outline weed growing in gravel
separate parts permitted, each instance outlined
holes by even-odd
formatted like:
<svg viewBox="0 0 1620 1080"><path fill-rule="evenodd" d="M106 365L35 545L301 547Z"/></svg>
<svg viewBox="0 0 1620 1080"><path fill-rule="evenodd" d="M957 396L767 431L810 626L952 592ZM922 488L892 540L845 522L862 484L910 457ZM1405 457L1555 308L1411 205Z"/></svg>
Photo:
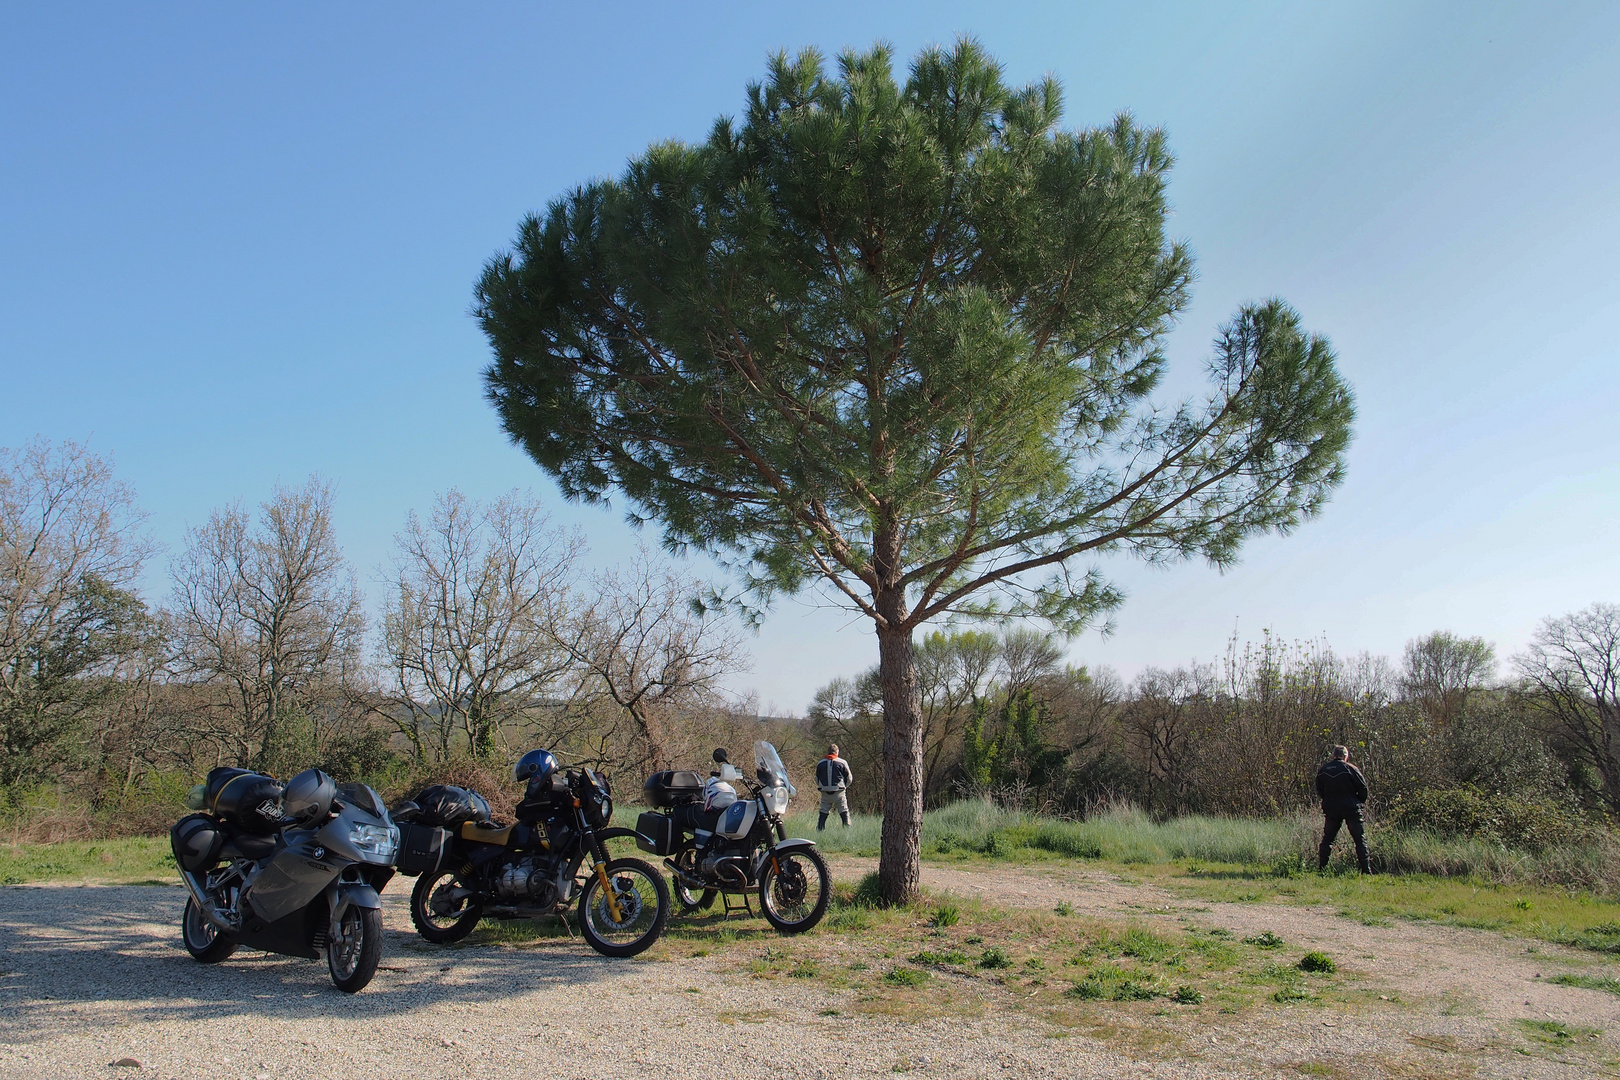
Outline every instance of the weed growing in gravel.
<svg viewBox="0 0 1620 1080"><path fill-rule="evenodd" d="M1304 955L1297 965L1298 969L1307 973L1320 974L1331 974L1337 971L1337 966L1335 961L1325 953L1313 950Z"/></svg>
<svg viewBox="0 0 1620 1080"><path fill-rule="evenodd" d="M1244 943L1263 949L1273 949L1281 947L1285 944L1284 940L1269 930L1258 935L1244 938Z"/></svg>
<svg viewBox="0 0 1620 1080"><path fill-rule="evenodd" d="M1520 1019L1515 1022L1524 1033L1536 1042L1546 1045L1559 1047L1575 1045L1583 1041L1597 1041L1601 1036L1601 1029L1565 1023L1553 1020L1536 1020Z"/></svg>

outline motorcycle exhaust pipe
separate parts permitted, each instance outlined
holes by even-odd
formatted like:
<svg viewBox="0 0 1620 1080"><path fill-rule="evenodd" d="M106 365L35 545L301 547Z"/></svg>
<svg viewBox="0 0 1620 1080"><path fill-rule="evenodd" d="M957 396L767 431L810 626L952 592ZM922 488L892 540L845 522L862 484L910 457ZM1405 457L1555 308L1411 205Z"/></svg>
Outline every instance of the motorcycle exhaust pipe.
<svg viewBox="0 0 1620 1080"><path fill-rule="evenodd" d="M675 864L672 858L667 858L663 860L665 866L677 880L689 888L702 889L706 887L704 882L699 878L685 872Z"/></svg>
<svg viewBox="0 0 1620 1080"><path fill-rule="evenodd" d="M182 869L179 874L199 912L219 930L233 934L237 930L218 910L212 902L206 898L204 891L193 873Z"/></svg>

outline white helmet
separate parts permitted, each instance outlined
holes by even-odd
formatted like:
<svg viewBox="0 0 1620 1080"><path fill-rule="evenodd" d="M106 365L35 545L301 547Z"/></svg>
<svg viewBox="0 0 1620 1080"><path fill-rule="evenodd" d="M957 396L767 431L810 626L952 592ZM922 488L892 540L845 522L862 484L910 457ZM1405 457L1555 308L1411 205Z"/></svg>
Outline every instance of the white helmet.
<svg viewBox="0 0 1620 1080"><path fill-rule="evenodd" d="M735 790L730 784L712 777L706 782L704 810L709 811L715 811L722 810L739 800Z"/></svg>

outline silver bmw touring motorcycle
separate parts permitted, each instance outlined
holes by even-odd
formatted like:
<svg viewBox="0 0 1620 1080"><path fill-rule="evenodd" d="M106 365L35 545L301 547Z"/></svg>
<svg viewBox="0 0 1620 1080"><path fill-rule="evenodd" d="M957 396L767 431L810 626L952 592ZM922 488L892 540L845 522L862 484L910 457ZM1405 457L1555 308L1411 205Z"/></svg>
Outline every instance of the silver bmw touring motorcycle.
<svg viewBox="0 0 1620 1080"><path fill-rule="evenodd" d="M182 921L182 938L193 959L208 964L224 961L240 946L317 960L324 954L334 984L343 992L356 993L371 981L381 956L382 933L379 893L392 875L399 834L376 792L362 784L338 784L318 769L305 770L284 786L271 777L241 769L215 768L187 799L188 808L198 811L181 819L171 830L171 842L181 878L189 893Z"/></svg>

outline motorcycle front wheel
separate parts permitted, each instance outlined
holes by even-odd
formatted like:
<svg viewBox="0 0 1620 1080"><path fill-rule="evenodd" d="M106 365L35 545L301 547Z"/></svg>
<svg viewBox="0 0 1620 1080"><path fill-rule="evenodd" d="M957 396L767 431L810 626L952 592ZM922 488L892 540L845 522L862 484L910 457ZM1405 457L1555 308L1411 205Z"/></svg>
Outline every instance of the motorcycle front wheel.
<svg viewBox="0 0 1620 1080"><path fill-rule="evenodd" d="M780 853L772 853L765 861L760 873L759 892L763 913L768 922L782 934L795 934L809 930L820 922L829 904L831 887L830 874L823 856L815 848L796 848Z"/></svg>
<svg viewBox="0 0 1620 1080"><path fill-rule="evenodd" d="M187 899L182 920L182 936L184 945L192 957L200 963L209 964L219 963L233 955L237 947L237 941L229 934L221 931L201 913L193 899Z"/></svg>
<svg viewBox="0 0 1620 1080"><path fill-rule="evenodd" d="M586 881L579 898L578 916L582 934L593 949L605 956L628 957L644 951L662 934L668 919L670 900L662 875L649 864L639 859L621 858L605 863L605 874L618 908L617 918L600 878L593 869L586 871Z"/></svg>
<svg viewBox="0 0 1620 1080"><path fill-rule="evenodd" d="M326 947L326 956L333 983L341 991L352 994L364 988L373 978L380 960L383 932L380 910L351 906L344 911L337 933L331 936Z"/></svg>
<svg viewBox="0 0 1620 1080"><path fill-rule="evenodd" d="M475 898L475 893L452 871L441 871L421 875L413 888L410 905L412 922L423 938L434 943L451 943L462 939L472 932L482 918L482 905Z"/></svg>

